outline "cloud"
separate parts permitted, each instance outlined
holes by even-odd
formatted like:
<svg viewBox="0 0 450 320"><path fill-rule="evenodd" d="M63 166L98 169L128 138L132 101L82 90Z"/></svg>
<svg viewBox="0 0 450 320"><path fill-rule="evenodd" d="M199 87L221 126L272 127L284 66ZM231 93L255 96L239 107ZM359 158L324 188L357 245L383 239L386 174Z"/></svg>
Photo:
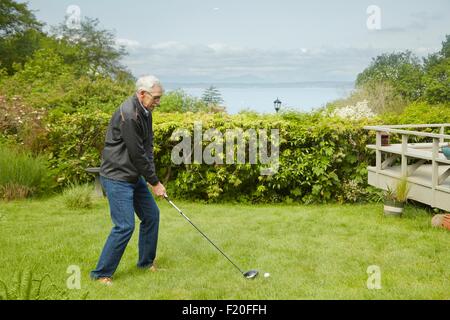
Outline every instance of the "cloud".
<svg viewBox="0 0 450 320"><path fill-rule="evenodd" d="M138 41L122 38L118 38L120 39L116 39L116 45L125 47L126 50L131 53L137 51L141 46L141 45Z"/></svg>
<svg viewBox="0 0 450 320"><path fill-rule="evenodd" d="M376 30L376 32L387 33L399 33L415 31L420 30L424 30L428 28L433 24L440 20L444 19L444 15L442 13L421 11L422 12L415 12L410 14L410 22L403 26L391 26L386 28L383 26L380 30Z"/></svg>
<svg viewBox="0 0 450 320"><path fill-rule="evenodd" d="M410 15L413 19L423 21L429 22L430 21L435 21L444 19L445 17L443 13L435 12L431 12L421 11L419 12L415 12Z"/></svg>
<svg viewBox="0 0 450 320"><path fill-rule="evenodd" d="M388 27L386 28L382 27L382 28L378 30L374 30L373 32L378 33L400 33L409 31L408 28L409 27Z"/></svg>
<svg viewBox="0 0 450 320"><path fill-rule="evenodd" d="M300 48L291 50L247 48L220 43L208 44L190 44L173 41L151 45L139 47L137 51L130 54L124 61L136 75L149 72L169 81L211 81L218 81L237 78L260 79L269 82L324 81L353 81L359 73L367 67L372 59L383 52L391 52L395 50L368 48L356 48L352 47L342 48ZM428 52L427 48L419 48L418 53Z"/></svg>
<svg viewBox="0 0 450 320"><path fill-rule="evenodd" d="M175 41L170 41L166 42L160 43L153 45L149 47L154 50L167 51L182 51L188 48L187 47L187 46L179 42Z"/></svg>

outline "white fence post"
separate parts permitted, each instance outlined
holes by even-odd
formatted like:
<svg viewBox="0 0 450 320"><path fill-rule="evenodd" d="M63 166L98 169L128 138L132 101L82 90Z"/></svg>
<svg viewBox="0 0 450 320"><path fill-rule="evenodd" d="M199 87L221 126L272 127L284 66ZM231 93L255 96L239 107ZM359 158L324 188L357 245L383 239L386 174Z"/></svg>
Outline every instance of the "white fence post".
<svg viewBox="0 0 450 320"><path fill-rule="evenodd" d="M402 134L402 144L401 167L402 177L406 177L408 174L408 159L406 155L408 148L408 135Z"/></svg>

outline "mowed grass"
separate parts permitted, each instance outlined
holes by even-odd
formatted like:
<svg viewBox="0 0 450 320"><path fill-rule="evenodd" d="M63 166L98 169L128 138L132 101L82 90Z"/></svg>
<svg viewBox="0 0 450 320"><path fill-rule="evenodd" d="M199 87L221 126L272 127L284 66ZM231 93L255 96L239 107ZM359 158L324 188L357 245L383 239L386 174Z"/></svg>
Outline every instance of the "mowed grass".
<svg viewBox="0 0 450 320"><path fill-rule="evenodd" d="M244 270L259 269L260 275L254 280L247 280L186 221L164 201L159 201L161 216L157 261L160 271L155 273L139 270L135 267L137 259L138 221L136 217L136 229L115 275L113 287L105 287L89 279L89 272L94 268L111 226L107 201L103 199L96 200L92 209L72 210L65 208L61 196L44 200L29 200L5 203L0 201L0 280L12 284L16 271L30 269L37 276L49 273L54 284L64 290L68 277L67 268L71 265L79 266L81 271L81 290L69 290L71 298L77 298L88 292L88 299L450 299L450 232L430 227L431 214L409 205L402 219L383 217L382 204L301 206L293 205L213 205L175 201L185 214ZM372 265L380 266L381 274L381 290L367 289L367 268ZM264 271L271 273L269 278L263 278Z"/></svg>

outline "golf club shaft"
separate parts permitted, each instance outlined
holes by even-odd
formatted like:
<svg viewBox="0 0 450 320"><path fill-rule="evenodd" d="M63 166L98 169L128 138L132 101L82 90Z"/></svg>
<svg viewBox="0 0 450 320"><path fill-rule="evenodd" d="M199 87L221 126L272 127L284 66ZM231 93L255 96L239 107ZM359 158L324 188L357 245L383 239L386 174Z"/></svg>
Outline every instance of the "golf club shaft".
<svg viewBox="0 0 450 320"><path fill-rule="evenodd" d="M241 274L243 274L243 272L223 251L217 246L200 230L184 213L171 201L167 195L164 195L164 197L180 214L205 238L225 257L236 269L238 269Z"/></svg>

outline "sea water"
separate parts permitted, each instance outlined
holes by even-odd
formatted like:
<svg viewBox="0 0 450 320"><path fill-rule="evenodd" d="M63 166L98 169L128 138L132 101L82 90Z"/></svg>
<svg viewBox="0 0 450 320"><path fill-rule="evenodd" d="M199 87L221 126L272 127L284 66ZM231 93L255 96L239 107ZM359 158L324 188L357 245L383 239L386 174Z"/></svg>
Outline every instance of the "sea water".
<svg viewBox="0 0 450 320"><path fill-rule="evenodd" d="M282 103L281 109L291 109L308 112L321 107L334 100L348 96L353 88L353 83L337 83L325 85L289 85L285 86L271 85L253 85L249 84L241 85L214 85L219 91L226 107L227 112L231 114L235 114L242 110L249 110L256 111L260 113L274 113L274 101L278 98ZM205 90L210 85L174 84L170 84L166 86L167 91L179 89L194 97L201 98Z"/></svg>

